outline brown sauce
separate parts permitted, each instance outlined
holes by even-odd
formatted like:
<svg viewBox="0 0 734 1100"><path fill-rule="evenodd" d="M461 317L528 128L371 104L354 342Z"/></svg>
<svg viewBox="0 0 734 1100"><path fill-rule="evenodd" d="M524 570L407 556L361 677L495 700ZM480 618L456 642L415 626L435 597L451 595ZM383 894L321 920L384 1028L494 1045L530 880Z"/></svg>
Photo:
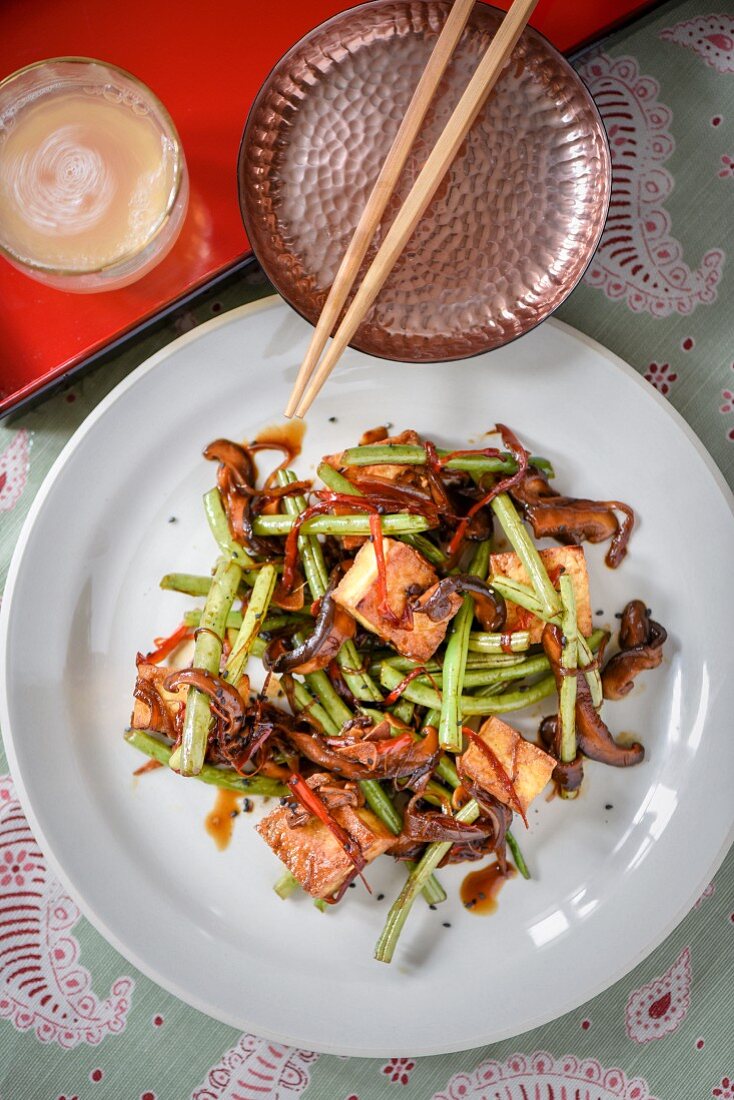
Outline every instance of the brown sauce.
<svg viewBox="0 0 734 1100"><path fill-rule="evenodd" d="M511 864L507 863L507 876L503 875L498 863L494 863L466 875L461 885L460 896L464 907L472 913L478 915L487 915L496 911L498 904L498 894L504 883L517 875L517 871Z"/></svg>
<svg viewBox="0 0 734 1100"><path fill-rule="evenodd" d="M304 421L299 419L293 419L283 424L269 426L260 431L254 440L258 444L272 444L278 447L282 447L287 450L289 463L301 453L303 438L305 433L306 425Z"/></svg>
<svg viewBox="0 0 734 1100"><path fill-rule="evenodd" d="M226 849L231 839L235 819L232 815L240 812L240 804L242 796L233 791L225 789L218 789L214 806L205 819L205 829L212 838L219 850Z"/></svg>

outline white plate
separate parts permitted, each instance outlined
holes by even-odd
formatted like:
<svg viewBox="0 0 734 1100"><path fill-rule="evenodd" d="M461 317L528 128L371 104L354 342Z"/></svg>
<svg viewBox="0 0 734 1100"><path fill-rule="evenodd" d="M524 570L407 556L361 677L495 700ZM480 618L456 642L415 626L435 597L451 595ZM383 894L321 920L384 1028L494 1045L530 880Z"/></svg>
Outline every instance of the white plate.
<svg viewBox="0 0 734 1100"><path fill-rule="evenodd" d="M178 340L133 373L88 418L60 456L33 504L13 560L1 614L6 683L0 716L12 769L35 835L89 919L140 970L190 1004L232 1025L305 1048L354 1055L437 1054L499 1040L551 1019L601 991L646 955L687 911L724 855L732 825L734 679L729 658L734 596L728 580L734 547L732 500L719 475L685 424L627 365L562 325L550 322L499 352L463 362L410 368L348 352L309 422L301 468L357 438L364 428L389 420L459 446L500 419L556 464L559 485L573 493L631 501L640 516L628 559L617 573L603 566L604 547L589 547L596 622L614 624L613 614L628 598L642 596L670 631L663 668L645 676L629 700L606 707L612 729L638 732L648 749L645 764L622 772L590 763L583 796L574 804L542 801L521 841L534 877L505 886L496 915L480 918L462 909L457 897L461 867L440 873L452 897L435 912L418 900L391 967L372 961L373 946L403 873L388 859L369 871L374 895L353 889L340 909L321 916L305 899L282 902L271 891L281 866L242 816L229 850L217 852L202 825L213 798L211 789L158 771L133 783L130 771L141 762L120 736L129 716L136 650L176 624L188 600L157 589L159 576L170 570L207 571L215 554L199 501L215 470L198 455L214 436L243 437L278 419L311 331L290 309L273 301L235 311Z"/></svg>

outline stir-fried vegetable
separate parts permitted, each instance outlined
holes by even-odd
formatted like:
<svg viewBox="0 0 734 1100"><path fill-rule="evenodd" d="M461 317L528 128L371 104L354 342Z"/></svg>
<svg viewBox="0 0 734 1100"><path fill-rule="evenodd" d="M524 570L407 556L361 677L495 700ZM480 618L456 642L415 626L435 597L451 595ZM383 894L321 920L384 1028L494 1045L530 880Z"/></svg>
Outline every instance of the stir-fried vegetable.
<svg viewBox="0 0 734 1100"><path fill-rule="evenodd" d="M501 447L443 450L409 430L391 439L384 428L367 433L360 445L322 459L316 484L299 479L289 465L296 452L282 437L246 445L217 439L204 455L217 464L216 485L204 497L205 514L220 555L211 576L169 572L160 587L205 600L137 662L134 711L126 739L156 765L244 795L278 796L255 827L285 867L274 888L281 899L302 888L321 909L340 900L357 876L367 881L371 861L386 854L405 864L407 878L376 945L376 960L390 962L414 901L421 891L433 908L447 897L433 873L441 866L494 855L503 874L508 851L523 878L531 874L510 826L515 817L526 824L528 806L550 779L566 799L579 794L585 759L623 767L642 760L643 746L617 744L601 716L602 699L626 696L639 672L659 665L666 634L639 599L628 604L622 623L619 652L600 670L607 634L594 628L582 542L610 541L607 562L614 567L623 559L635 518L626 503L577 500L550 488L551 465L530 455L509 427L498 425ZM504 720L552 698L556 705L541 725L542 749ZM256 456L268 448L286 455L264 480L258 478ZM562 548L538 550L526 525L557 537ZM510 546L509 552L496 545L495 527ZM259 692L250 685L256 674L264 681ZM185 651L192 664L179 666Z"/></svg>

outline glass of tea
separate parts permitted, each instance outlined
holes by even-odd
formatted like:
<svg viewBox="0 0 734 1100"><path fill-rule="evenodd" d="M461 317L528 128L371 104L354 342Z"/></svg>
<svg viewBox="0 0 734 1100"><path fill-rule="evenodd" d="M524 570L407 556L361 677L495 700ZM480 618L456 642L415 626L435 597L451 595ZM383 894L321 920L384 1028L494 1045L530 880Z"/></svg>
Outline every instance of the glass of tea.
<svg viewBox="0 0 734 1100"><path fill-rule="evenodd" d="M10 263L37 280L65 291L86 292L116 289L140 278L164 258L177 238L186 213L189 189L185 158L173 121L157 97L131 74L111 64L87 58L63 57L40 62L22 69L0 82L0 252Z"/></svg>

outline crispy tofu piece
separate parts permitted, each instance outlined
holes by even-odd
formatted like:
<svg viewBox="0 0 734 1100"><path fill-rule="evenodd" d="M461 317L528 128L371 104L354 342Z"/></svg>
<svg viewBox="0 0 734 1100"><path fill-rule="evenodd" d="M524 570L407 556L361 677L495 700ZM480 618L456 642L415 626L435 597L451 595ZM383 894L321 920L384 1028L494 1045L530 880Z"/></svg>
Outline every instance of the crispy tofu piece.
<svg viewBox="0 0 734 1100"><path fill-rule="evenodd" d="M312 896L324 898L332 896L354 871L354 866L328 827L317 818L311 817L304 825L292 827L288 824L289 810L283 806L276 809L256 825L256 830L299 882L303 889ZM348 805L332 810L333 819L358 843L367 863L387 851L394 843L395 837L371 811L365 808L355 810Z"/></svg>
<svg viewBox="0 0 734 1100"><path fill-rule="evenodd" d="M565 572L571 578L576 604L578 628L587 637L592 631L592 617L588 576L583 547L578 546L560 546L541 550L540 554L555 588L559 587L558 583L561 572ZM529 629L531 645L540 643L544 624L536 616L508 601L506 631L511 632L522 629ZM513 580L528 584L530 579L518 556L513 552L491 554L490 566L491 576L503 576Z"/></svg>
<svg viewBox="0 0 734 1100"><path fill-rule="evenodd" d="M375 477L394 482L403 481L426 488L428 483L419 469L396 464L376 464L359 467L350 467L354 472L364 477ZM366 443L364 435L360 442L360 446L397 444L402 445L421 446L423 441L419 435L414 430L408 429L394 436L385 435L382 439L371 439ZM325 457L324 461L335 468L344 467L344 451ZM364 434L368 437L374 435L377 430Z"/></svg>
<svg viewBox="0 0 734 1100"><path fill-rule="evenodd" d="M435 622L418 609L414 611L412 629L397 626L386 619L380 612L377 585L378 571L374 546L369 541L359 550L352 565L334 591L333 598L366 628L394 646L399 653L418 661L426 661L430 659L444 638L449 621L461 606L462 598L454 593L450 599L450 612L445 619ZM418 606L428 599L437 583L437 576L434 570L418 552L400 541L383 538L383 549L386 567L388 604L399 619L405 611L407 600L419 594Z"/></svg>
<svg viewBox="0 0 734 1100"><path fill-rule="evenodd" d="M524 811L548 783L557 761L537 746L526 740L510 726L496 716L492 716L480 728L478 735L491 749L511 780ZM504 803L510 805L507 794L489 760L477 745L471 743L461 758L462 770L485 790Z"/></svg>
<svg viewBox="0 0 734 1100"><path fill-rule="evenodd" d="M175 692L168 692L163 688L162 681L175 670L168 667L160 667L154 664L139 660L137 667L138 679L146 682L157 691L164 709L168 712L171 722L175 719L180 703L185 703L187 695L187 686L183 685ZM168 731L162 722L152 726L152 715L150 705L143 700L135 698L131 721L132 729L153 729L158 732L167 733Z"/></svg>

